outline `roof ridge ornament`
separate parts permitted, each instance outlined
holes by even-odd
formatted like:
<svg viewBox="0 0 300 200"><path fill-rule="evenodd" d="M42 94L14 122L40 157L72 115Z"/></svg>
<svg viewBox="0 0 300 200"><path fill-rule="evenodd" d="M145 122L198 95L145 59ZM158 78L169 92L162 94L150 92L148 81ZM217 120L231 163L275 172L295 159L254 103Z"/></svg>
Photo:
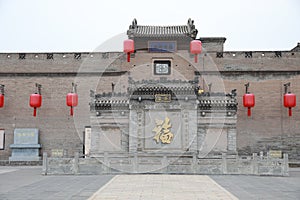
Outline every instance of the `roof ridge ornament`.
<svg viewBox="0 0 300 200"><path fill-rule="evenodd" d="M190 20L192 19L190 17L188 20L188 24L187 22L188 30L191 38L192 37L194 40L197 36L198 30L196 29L194 24L194 20Z"/></svg>
<svg viewBox="0 0 300 200"><path fill-rule="evenodd" d="M137 28L137 21L135 17L132 22L132 25L129 26L129 29L133 29Z"/></svg>

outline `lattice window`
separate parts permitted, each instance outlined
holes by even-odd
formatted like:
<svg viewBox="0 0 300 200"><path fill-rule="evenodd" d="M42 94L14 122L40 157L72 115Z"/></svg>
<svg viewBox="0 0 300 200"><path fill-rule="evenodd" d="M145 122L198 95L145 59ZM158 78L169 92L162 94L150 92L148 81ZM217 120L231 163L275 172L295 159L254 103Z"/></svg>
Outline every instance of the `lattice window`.
<svg viewBox="0 0 300 200"><path fill-rule="evenodd" d="M19 53L19 59L25 59L26 58L26 54L24 53Z"/></svg>
<svg viewBox="0 0 300 200"><path fill-rule="evenodd" d="M47 59L53 59L53 54L51 53L47 53Z"/></svg>
<svg viewBox="0 0 300 200"><path fill-rule="evenodd" d="M245 52L245 58L252 58L252 52Z"/></svg>
<svg viewBox="0 0 300 200"><path fill-rule="evenodd" d="M75 53L74 55L74 59L78 59L77 60L81 59L81 53Z"/></svg>
<svg viewBox="0 0 300 200"><path fill-rule="evenodd" d="M216 55L217 58L223 58L223 52L217 52Z"/></svg>
<svg viewBox="0 0 300 200"><path fill-rule="evenodd" d="M280 51L276 51L275 53L275 57L282 57L282 52Z"/></svg>

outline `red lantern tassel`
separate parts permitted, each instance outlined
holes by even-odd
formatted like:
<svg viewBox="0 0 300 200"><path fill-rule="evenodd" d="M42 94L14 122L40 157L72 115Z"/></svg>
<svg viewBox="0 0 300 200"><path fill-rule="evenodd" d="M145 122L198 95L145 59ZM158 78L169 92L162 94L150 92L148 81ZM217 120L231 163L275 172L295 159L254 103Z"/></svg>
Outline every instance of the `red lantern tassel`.
<svg viewBox="0 0 300 200"><path fill-rule="evenodd" d="M197 54L195 54L194 59L195 63L199 62L198 61L198 57Z"/></svg>
<svg viewBox="0 0 300 200"><path fill-rule="evenodd" d="M248 107L248 116L251 116L251 109L252 108Z"/></svg>
<svg viewBox="0 0 300 200"><path fill-rule="evenodd" d="M127 53L127 62L130 62L130 53Z"/></svg>
<svg viewBox="0 0 300 200"><path fill-rule="evenodd" d="M71 105L70 111L70 115L73 116L73 107Z"/></svg>
<svg viewBox="0 0 300 200"><path fill-rule="evenodd" d="M289 116L292 116L292 110L293 109L289 108Z"/></svg>
<svg viewBox="0 0 300 200"><path fill-rule="evenodd" d="M34 109L33 116L36 117L36 107L34 107Z"/></svg>

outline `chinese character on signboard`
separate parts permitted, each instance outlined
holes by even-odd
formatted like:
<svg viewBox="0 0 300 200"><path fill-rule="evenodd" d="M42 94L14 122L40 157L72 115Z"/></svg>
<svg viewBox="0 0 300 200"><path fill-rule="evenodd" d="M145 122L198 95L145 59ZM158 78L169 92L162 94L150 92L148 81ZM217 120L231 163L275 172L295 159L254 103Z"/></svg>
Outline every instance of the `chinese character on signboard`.
<svg viewBox="0 0 300 200"><path fill-rule="evenodd" d="M170 144L174 136L170 131L171 127L170 119L167 117L166 116L165 120L155 120L156 126L152 131L155 132L155 135L153 139L157 142L155 143L159 143L160 141L165 144Z"/></svg>

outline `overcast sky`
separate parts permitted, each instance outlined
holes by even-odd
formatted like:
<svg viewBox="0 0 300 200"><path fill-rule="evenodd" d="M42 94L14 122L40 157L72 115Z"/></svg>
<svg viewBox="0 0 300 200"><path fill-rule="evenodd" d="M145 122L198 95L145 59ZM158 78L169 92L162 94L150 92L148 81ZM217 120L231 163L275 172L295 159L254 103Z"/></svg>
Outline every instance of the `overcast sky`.
<svg viewBox="0 0 300 200"><path fill-rule="evenodd" d="M189 17L193 19L198 30L198 37L226 37L225 51L236 50L290 50L300 42L300 0L251 0L246 1L238 0L164 0L83 0L79 1L73 0L0 0L0 52L74 52L83 51L88 52L96 50L109 51L121 50L125 32L135 17L139 25L185 25Z"/></svg>

